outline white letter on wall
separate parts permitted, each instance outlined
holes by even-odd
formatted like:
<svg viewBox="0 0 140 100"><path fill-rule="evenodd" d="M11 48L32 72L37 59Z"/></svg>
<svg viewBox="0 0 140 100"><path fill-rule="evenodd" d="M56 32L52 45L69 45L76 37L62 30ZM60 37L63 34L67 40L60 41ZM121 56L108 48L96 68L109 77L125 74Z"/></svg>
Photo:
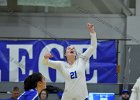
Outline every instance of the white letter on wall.
<svg viewBox="0 0 140 100"><path fill-rule="evenodd" d="M7 45L7 48L9 48L9 59L13 59L13 61L9 61L9 76L10 74L9 79L10 77L9 81L18 82L19 81L18 76L19 78L18 74L19 75L18 69L19 67L24 75L25 73L25 63L26 55L22 57L21 61L19 63L19 49L23 49L27 50L28 54L29 54L29 58L32 59L33 58L33 54L32 50L33 52L32 47L34 46L30 45Z"/></svg>

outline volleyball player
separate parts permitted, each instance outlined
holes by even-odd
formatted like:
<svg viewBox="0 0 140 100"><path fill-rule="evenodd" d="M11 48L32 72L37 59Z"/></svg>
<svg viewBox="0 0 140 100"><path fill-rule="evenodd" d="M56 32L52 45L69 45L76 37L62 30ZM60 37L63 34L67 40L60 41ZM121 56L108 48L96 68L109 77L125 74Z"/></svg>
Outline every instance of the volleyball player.
<svg viewBox="0 0 140 100"><path fill-rule="evenodd" d="M88 25L87 26L90 33L91 39L91 43L87 50L78 57L80 58L77 58L77 53L75 47L71 45L66 48L65 54L67 62L59 61L55 61L48 59L52 57L52 54L50 53L46 53L44 56L45 64L48 66L60 71L63 76L64 76L65 84L65 89L62 98L62 100L88 100L88 92L86 83L85 70L87 60L88 60L96 49L97 45L96 32L95 33L93 24L88 23Z"/></svg>
<svg viewBox="0 0 140 100"><path fill-rule="evenodd" d="M38 94L42 91L41 90L46 88L46 82L44 76L40 73L32 73L34 74L30 75L25 79L24 84L24 88L25 92L20 96L19 96L18 100L38 100L39 96L38 98Z"/></svg>

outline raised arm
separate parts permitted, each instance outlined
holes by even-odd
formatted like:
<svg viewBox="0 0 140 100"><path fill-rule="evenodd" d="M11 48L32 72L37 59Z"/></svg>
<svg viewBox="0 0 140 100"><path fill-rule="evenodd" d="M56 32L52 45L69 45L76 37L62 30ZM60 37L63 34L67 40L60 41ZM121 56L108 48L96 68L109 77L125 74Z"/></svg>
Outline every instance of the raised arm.
<svg viewBox="0 0 140 100"><path fill-rule="evenodd" d="M90 33L91 39L91 44L88 48L82 55L83 56L88 59L92 56L90 55L96 54L97 42L96 33L94 29L94 25L90 23L88 23L87 26Z"/></svg>
<svg viewBox="0 0 140 100"><path fill-rule="evenodd" d="M49 67L56 69L60 69L61 65L61 61L54 61L49 59L53 57L51 53L47 53L44 55L43 64L44 64L48 66Z"/></svg>

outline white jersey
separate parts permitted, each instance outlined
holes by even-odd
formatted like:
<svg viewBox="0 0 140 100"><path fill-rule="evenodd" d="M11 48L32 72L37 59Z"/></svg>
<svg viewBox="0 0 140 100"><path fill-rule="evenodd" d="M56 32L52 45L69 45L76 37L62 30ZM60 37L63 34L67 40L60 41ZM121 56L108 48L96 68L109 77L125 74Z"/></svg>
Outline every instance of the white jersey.
<svg viewBox="0 0 140 100"><path fill-rule="evenodd" d="M86 83L85 70L87 60L88 60L96 49L97 45L96 33L91 33L91 42L92 46L91 44L88 49L82 54L81 55L75 62L73 65L69 65L67 62L61 61L55 61L49 60L46 62L47 66L51 67L55 69L59 70L64 77L65 83L65 88L62 98L62 100L85 100L86 97L88 97L88 92Z"/></svg>
<svg viewBox="0 0 140 100"><path fill-rule="evenodd" d="M132 92L130 98L130 100L140 100L140 77L139 77L133 87Z"/></svg>

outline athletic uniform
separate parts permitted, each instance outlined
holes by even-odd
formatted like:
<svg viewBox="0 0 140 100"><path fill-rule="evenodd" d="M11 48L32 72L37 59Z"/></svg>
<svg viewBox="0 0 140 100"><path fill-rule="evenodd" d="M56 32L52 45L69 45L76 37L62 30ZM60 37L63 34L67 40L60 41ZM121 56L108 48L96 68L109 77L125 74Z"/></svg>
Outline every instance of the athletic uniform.
<svg viewBox="0 0 140 100"><path fill-rule="evenodd" d="M132 92L130 98L130 100L140 100L140 77L139 77L133 87Z"/></svg>
<svg viewBox="0 0 140 100"><path fill-rule="evenodd" d="M28 91L25 91L19 98L18 96L18 100L38 100L38 93L37 89L32 89Z"/></svg>
<svg viewBox="0 0 140 100"><path fill-rule="evenodd" d="M91 44L87 50L77 59L76 60L73 65L69 65L67 62L61 61L54 61L50 60L46 61L46 65L55 69L59 70L64 77L65 83L65 88L62 98L62 100L85 100L88 96L88 92L86 83L85 70L86 63L87 61L91 56L96 49L97 45L96 33L91 33Z"/></svg>

